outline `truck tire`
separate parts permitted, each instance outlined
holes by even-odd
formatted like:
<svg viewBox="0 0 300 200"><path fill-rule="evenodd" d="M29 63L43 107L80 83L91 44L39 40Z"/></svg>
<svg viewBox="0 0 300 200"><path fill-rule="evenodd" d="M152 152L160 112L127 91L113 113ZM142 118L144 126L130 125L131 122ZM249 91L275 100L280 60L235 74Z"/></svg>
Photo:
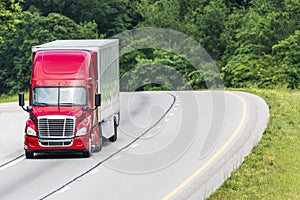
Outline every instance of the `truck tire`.
<svg viewBox="0 0 300 200"><path fill-rule="evenodd" d="M87 145L89 145L87 150L83 152L83 157L85 158L89 158L91 154L92 150L92 139L90 136L89 140L89 144Z"/></svg>
<svg viewBox="0 0 300 200"><path fill-rule="evenodd" d="M89 158L90 156L90 152L88 151L84 151L83 154L84 159L85 158Z"/></svg>
<svg viewBox="0 0 300 200"><path fill-rule="evenodd" d="M117 139L117 128L118 126L117 121L115 116L114 119L114 135L109 138L110 143L111 142L115 142Z"/></svg>
<svg viewBox="0 0 300 200"><path fill-rule="evenodd" d="M117 126L119 126L120 122L120 111L117 115L118 117L117 122Z"/></svg>
<svg viewBox="0 0 300 200"><path fill-rule="evenodd" d="M34 157L34 152L31 152L27 150L25 150L25 155L26 159L33 159Z"/></svg>
<svg viewBox="0 0 300 200"><path fill-rule="evenodd" d="M85 158L89 158L90 156L90 152L88 151L84 151L83 154L84 159Z"/></svg>
<svg viewBox="0 0 300 200"><path fill-rule="evenodd" d="M102 149L103 143L102 130L100 125L99 127L99 146L94 147L92 150L92 152L100 152Z"/></svg>

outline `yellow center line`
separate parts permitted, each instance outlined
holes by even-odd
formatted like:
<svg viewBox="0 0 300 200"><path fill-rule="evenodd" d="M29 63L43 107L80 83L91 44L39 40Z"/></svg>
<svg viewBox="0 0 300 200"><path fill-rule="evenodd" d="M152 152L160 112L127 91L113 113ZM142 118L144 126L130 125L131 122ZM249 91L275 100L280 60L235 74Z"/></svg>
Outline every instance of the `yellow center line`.
<svg viewBox="0 0 300 200"><path fill-rule="evenodd" d="M239 95L236 94L232 92L224 92L234 96L240 100L242 104L242 116L240 121L237 127L231 136L221 148L205 163L189 177L172 191L166 196L162 199L165 200L167 200L171 198L177 193L181 190L187 185L194 179L205 169L220 156L220 154L224 152L224 151L232 142L236 137L240 131L244 124L246 120L247 109L247 105L245 100Z"/></svg>

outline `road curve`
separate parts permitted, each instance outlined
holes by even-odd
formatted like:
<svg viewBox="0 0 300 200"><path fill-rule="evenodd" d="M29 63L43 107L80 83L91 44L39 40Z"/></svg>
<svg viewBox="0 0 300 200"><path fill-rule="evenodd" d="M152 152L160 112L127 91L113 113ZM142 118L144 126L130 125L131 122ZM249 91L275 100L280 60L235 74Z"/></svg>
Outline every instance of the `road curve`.
<svg viewBox="0 0 300 200"><path fill-rule="evenodd" d="M4 104L0 105L0 163L0 199L82 199L86 198L105 199L204 199L219 187L235 168L239 166L244 158L259 141L267 125L269 118L269 108L261 98L247 93L237 92L211 91L190 91L188 92L155 92L121 93L121 118L118 141L114 143L105 143L102 151L87 159L75 154L60 155L56 154L44 155L37 155L35 160L26 160L23 155L22 144L24 124L27 116L15 103Z"/></svg>

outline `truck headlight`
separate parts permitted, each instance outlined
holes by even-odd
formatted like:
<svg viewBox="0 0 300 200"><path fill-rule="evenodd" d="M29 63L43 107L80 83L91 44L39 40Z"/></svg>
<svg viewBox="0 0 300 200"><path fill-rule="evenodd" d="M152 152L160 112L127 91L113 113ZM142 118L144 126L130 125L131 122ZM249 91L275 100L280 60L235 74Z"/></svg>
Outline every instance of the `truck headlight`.
<svg viewBox="0 0 300 200"><path fill-rule="evenodd" d="M26 130L26 134L32 136L36 136L36 132L33 128L29 127L27 127Z"/></svg>
<svg viewBox="0 0 300 200"><path fill-rule="evenodd" d="M76 134L76 136L83 136L87 134L87 129L88 128L84 127L80 129L79 129Z"/></svg>

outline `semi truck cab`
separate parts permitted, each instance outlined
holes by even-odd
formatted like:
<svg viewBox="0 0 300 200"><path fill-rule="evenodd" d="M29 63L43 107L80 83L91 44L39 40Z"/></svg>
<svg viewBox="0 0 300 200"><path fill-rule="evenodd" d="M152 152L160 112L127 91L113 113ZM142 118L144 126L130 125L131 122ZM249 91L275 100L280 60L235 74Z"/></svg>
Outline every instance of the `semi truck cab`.
<svg viewBox="0 0 300 200"><path fill-rule="evenodd" d="M119 96L119 85L118 40L59 40L32 48L33 62L32 72L29 95L29 106L25 107L24 96L23 92L19 94L19 104L23 109L29 113L29 118L26 123L25 129L24 146L26 158L34 158L34 153L57 152L82 152L84 157L89 157L92 152L96 152L102 150L102 136L113 142L117 140L117 129L120 119Z"/></svg>

